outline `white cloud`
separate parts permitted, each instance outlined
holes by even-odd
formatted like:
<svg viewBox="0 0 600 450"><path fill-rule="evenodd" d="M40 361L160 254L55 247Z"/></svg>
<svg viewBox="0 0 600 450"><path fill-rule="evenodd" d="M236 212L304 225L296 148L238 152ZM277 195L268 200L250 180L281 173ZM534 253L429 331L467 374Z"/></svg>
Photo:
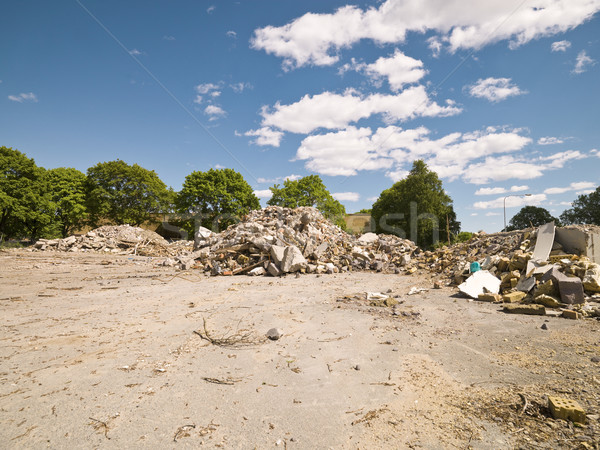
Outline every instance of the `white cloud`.
<svg viewBox="0 0 600 450"><path fill-rule="evenodd" d="M234 92L239 93L240 93L247 89L252 89L253 87L252 83L246 82L238 82L240 83L235 83L230 85L230 86Z"/></svg>
<svg viewBox="0 0 600 450"><path fill-rule="evenodd" d="M502 197L489 201L479 202L474 203L474 208L479 209L490 209L503 208L506 203L506 208L513 207L519 207L527 205L538 205L545 201L547 198L545 194L533 194L535 195L527 196L515 197L515 196L506 198Z"/></svg>
<svg viewBox="0 0 600 450"><path fill-rule="evenodd" d="M537 144L540 145L547 145L562 144L564 141L562 139L555 137L542 137L538 139Z"/></svg>
<svg viewBox="0 0 600 450"><path fill-rule="evenodd" d="M231 30L230 30L226 32L226 36L228 37L235 38L233 39L237 38L237 33L235 31Z"/></svg>
<svg viewBox="0 0 600 450"><path fill-rule="evenodd" d="M468 90L471 96L480 98L484 98L492 102L499 102L511 96L515 96L523 94L527 92L521 90L518 86L512 83L510 78L494 78L490 77L485 79L479 79L474 85L468 86Z"/></svg>
<svg viewBox="0 0 600 450"><path fill-rule="evenodd" d="M599 0L539 0L536 4L522 3L515 9L515 4L501 0L488 0L484 2L467 2L463 0L386 0L377 7L370 7L364 10L356 6L344 6L329 14L307 13L280 27L272 26L256 29L251 40L252 47L283 58L283 66L287 69L307 65L331 65L339 61L339 50L350 47L363 39L369 39L378 44L402 43L409 31L424 33L431 30L436 33L428 42L433 51L439 51L443 46L452 52L461 49L478 49L486 45L503 40L510 40L509 47L515 48L534 39L562 33L579 25L593 16L600 8Z"/></svg>
<svg viewBox="0 0 600 450"><path fill-rule="evenodd" d="M551 51L554 52L566 52L567 49L571 47L571 42L566 40L561 40L563 41L556 41L551 44Z"/></svg>
<svg viewBox="0 0 600 450"><path fill-rule="evenodd" d="M196 86L195 85L195 89L198 94L202 94L204 95L216 90L220 89L220 86L216 84L210 83L204 83Z"/></svg>
<svg viewBox="0 0 600 450"><path fill-rule="evenodd" d="M359 201L360 197L359 193L353 192L340 192L338 193L332 193L333 198L334 198L339 201L349 201L354 202Z"/></svg>
<svg viewBox="0 0 600 450"><path fill-rule="evenodd" d="M587 195L593 192L595 192L595 189L585 189L587 190L578 191L577 190L576 195Z"/></svg>
<svg viewBox="0 0 600 450"><path fill-rule="evenodd" d="M395 122L410 119L417 116L432 117L458 114L462 109L452 106L441 106L431 100L423 86L416 86L405 90L396 95L384 95L376 93L364 96L353 90L348 90L342 94L326 92L312 96L306 95L296 102L288 105L283 105L278 102L272 108L264 107L261 113L263 117L262 126L274 127L284 131L307 134L319 128L334 129L341 129L350 124L377 114L381 114L386 122Z"/></svg>
<svg viewBox="0 0 600 450"><path fill-rule="evenodd" d="M399 170L395 170L386 172L386 176L392 180L395 183L407 177L409 173L409 171L401 169L397 169Z"/></svg>
<svg viewBox="0 0 600 450"><path fill-rule="evenodd" d="M578 151L574 150L568 150L568 151L556 153L555 154L539 158L543 161L549 161L548 166L550 168L562 168L566 162L572 160L583 159L587 157L587 156Z"/></svg>
<svg viewBox="0 0 600 450"><path fill-rule="evenodd" d="M163 38L163 40L171 41L175 41L177 39L174 36L170 35L164 35Z"/></svg>
<svg viewBox="0 0 600 450"><path fill-rule="evenodd" d="M263 127L256 130L250 130L242 134L245 136L253 136L257 138L251 141L254 145L262 146L268 146L279 147L282 138L284 133L280 131L274 130L268 127Z"/></svg>
<svg viewBox="0 0 600 450"><path fill-rule="evenodd" d="M215 164L214 168L215 167L217 169L224 169L227 167L220 164Z"/></svg>
<svg viewBox="0 0 600 450"><path fill-rule="evenodd" d="M525 185L522 185L518 186L511 186L510 191L511 192L519 192L529 190L529 186Z"/></svg>
<svg viewBox="0 0 600 450"><path fill-rule="evenodd" d="M203 101L203 97L201 95L197 95L193 101L193 102L197 104L201 104Z"/></svg>
<svg viewBox="0 0 600 450"><path fill-rule="evenodd" d="M500 213L494 212L488 212L484 215L488 217L495 216L500 216Z"/></svg>
<svg viewBox="0 0 600 450"><path fill-rule="evenodd" d="M265 178L259 177L257 180L258 183L278 183L284 181L295 181L303 177L300 175L295 174L291 174L291 175L272 178Z"/></svg>
<svg viewBox="0 0 600 450"><path fill-rule="evenodd" d="M580 74L586 71L588 67L595 64L595 60L594 60L588 56L585 50L582 50L578 55L576 60L576 64L571 73Z"/></svg>
<svg viewBox="0 0 600 450"><path fill-rule="evenodd" d="M387 79L391 89L396 92L402 89L404 85L416 83L428 73L423 67L423 62L408 56L396 48L393 55L387 58L381 57L371 64L359 63L353 62L352 64L344 65L340 72L352 69L356 71L365 73L368 76L378 85L380 84L382 79Z"/></svg>
<svg viewBox="0 0 600 450"><path fill-rule="evenodd" d="M212 121L216 120L220 117L224 117L226 115L226 111L224 111L221 107L214 105L209 105L204 109L204 113L209 116L209 120Z"/></svg>
<svg viewBox="0 0 600 450"><path fill-rule="evenodd" d="M497 195L502 194L507 192L508 191L504 188L500 187L495 187L497 188L481 188L476 191L475 195L481 196L479 195Z"/></svg>
<svg viewBox="0 0 600 450"><path fill-rule="evenodd" d="M272 192L268 189L264 189L266 190L254 190L254 195L259 198L261 198L268 199L272 197Z"/></svg>
<svg viewBox="0 0 600 450"><path fill-rule="evenodd" d="M367 198L367 201L372 202L373 202L377 201L379 197L378 196L375 196Z"/></svg>
<svg viewBox="0 0 600 450"><path fill-rule="evenodd" d="M28 93L21 93L17 95L9 95L8 98L9 100L20 103L27 102L38 102L37 96L34 93L30 92Z"/></svg>
<svg viewBox="0 0 600 450"><path fill-rule="evenodd" d="M211 14L216 8L216 6L215 5L211 5L207 8L206 12L209 14Z"/></svg>
<svg viewBox="0 0 600 450"><path fill-rule="evenodd" d="M587 190L591 188L595 188L597 185L597 183L591 182L572 182L569 186L560 188L559 187L549 188L544 190L544 194L552 195L555 194L561 194L570 191Z"/></svg>
<svg viewBox="0 0 600 450"><path fill-rule="evenodd" d="M142 55L142 52L134 48L135 49L130 50L129 53L130 55L137 56Z"/></svg>

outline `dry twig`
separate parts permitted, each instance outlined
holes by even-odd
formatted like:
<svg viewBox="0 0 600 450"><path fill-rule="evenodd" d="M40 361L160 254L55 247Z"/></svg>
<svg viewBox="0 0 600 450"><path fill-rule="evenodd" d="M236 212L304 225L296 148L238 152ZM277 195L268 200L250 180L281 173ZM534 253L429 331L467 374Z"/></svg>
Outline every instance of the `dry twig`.
<svg viewBox="0 0 600 450"><path fill-rule="evenodd" d="M105 437L110 440L110 439L107 434L108 432L108 426L106 422L90 417L88 418L92 421L91 425L92 425L94 429L98 431L103 430Z"/></svg>
<svg viewBox="0 0 600 450"><path fill-rule="evenodd" d="M177 439L179 436L181 434L188 431L189 429L193 429L197 427L196 426L195 424L191 424L187 425L184 425L178 428L174 436L173 441L177 443ZM188 436L190 435L186 433L187 437Z"/></svg>
<svg viewBox="0 0 600 450"><path fill-rule="evenodd" d="M209 342L214 345L225 348L238 348L240 347L256 345L262 342L259 338L256 337L253 333L238 329L235 333L229 334L219 337L212 336L207 327L207 323L205 318L203 318L203 331L194 330L193 332Z"/></svg>

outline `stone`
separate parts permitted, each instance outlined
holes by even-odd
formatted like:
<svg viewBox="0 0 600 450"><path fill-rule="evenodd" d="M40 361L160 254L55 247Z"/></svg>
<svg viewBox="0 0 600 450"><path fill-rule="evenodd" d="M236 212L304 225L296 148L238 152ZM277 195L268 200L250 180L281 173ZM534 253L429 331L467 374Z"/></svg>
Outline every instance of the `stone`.
<svg viewBox="0 0 600 450"><path fill-rule="evenodd" d="M362 244L372 244L378 241L379 239L377 234L371 232L361 235L358 239L358 241Z"/></svg>
<svg viewBox="0 0 600 450"><path fill-rule="evenodd" d="M284 257L285 248L286 247L277 245L273 245L272 247L271 245L270 253L272 261L278 266L280 266L282 261Z"/></svg>
<svg viewBox="0 0 600 450"><path fill-rule="evenodd" d="M489 302L498 302L502 301L502 297L500 294L488 293L482 293L484 294L479 294L477 299L480 301Z"/></svg>
<svg viewBox="0 0 600 450"><path fill-rule="evenodd" d="M323 242L315 248L315 249L312 253L313 258L316 260L320 259L328 249L328 244L327 242Z"/></svg>
<svg viewBox="0 0 600 450"><path fill-rule="evenodd" d="M248 275L253 276L261 276L266 274L266 271L264 267L256 267L248 272Z"/></svg>
<svg viewBox="0 0 600 450"><path fill-rule="evenodd" d="M539 284L534 291L533 295L536 297L542 295L552 296L558 294L558 291L552 279L551 279Z"/></svg>
<svg viewBox="0 0 600 450"><path fill-rule="evenodd" d="M519 302L528 295L524 292L518 291L514 291L516 292L511 292L506 294L502 296L502 299L504 303L514 303Z"/></svg>
<svg viewBox="0 0 600 450"><path fill-rule="evenodd" d="M543 323L540 328L543 330L548 330L548 327L546 323Z"/></svg>
<svg viewBox="0 0 600 450"><path fill-rule="evenodd" d="M289 246L285 248L285 249L282 261L280 267L282 271L286 273L290 273L297 272L306 267L307 262L298 247L294 246Z"/></svg>
<svg viewBox="0 0 600 450"><path fill-rule="evenodd" d="M572 310L563 310L561 316L568 319L576 320L580 318L580 314L576 311Z"/></svg>
<svg viewBox="0 0 600 450"><path fill-rule="evenodd" d="M548 407L552 415L555 419L559 419L581 423L586 423L586 416L585 412L578 402L574 400L552 396L548 396Z"/></svg>
<svg viewBox="0 0 600 450"><path fill-rule="evenodd" d="M544 282L551 279L558 285L558 287L562 303L571 304L579 304L585 302L582 280L577 277L570 277L559 271L557 267L553 265L552 269L545 273L542 278Z"/></svg>
<svg viewBox="0 0 600 450"><path fill-rule="evenodd" d="M276 328L272 328L267 331L266 336L269 339L275 341L280 339L283 335L282 331L280 329Z"/></svg>
<svg viewBox="0 0 600 450"><path fill-rule="evenodd" d="M553 297L543 294L533 298L534 303L543 305L547 307L554 308L556 308L560 306L560 302L556 299Z"/></svg>
<svg viewBox="0 0 600 450"><path fill-rule="evenodd" d="M269 262L268 266L267 267L267 272L272 276L280 276L282 272L281 271L273 262Z"/></svg>
<svg viewBox="0 0 600 450"><path fill-rule="evenodd" d="M545 307L542 305L531 304L533 305L506 304L508 305L504 305L503 310L504 312L514 314L537 315L546 315Z"/></svg>
<svg viewBox="0 0 600 450"><path fill-rule="evenodd" d="M596 264L591 264L586 271L582 281L585 291L595 293L600 293L600 267Z"/></svg>

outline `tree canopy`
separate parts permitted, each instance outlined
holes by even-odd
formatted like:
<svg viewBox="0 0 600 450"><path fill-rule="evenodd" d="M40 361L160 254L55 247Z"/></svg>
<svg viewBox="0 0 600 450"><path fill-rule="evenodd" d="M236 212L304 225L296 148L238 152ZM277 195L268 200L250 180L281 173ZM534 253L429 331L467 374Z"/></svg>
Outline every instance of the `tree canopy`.
<svg viewBox="0 0 600 450"><path fill-rule="evenodd" d="M53 215L56 222L56 227L62 237L67 237L83 225L87 217L86 198L86 175L77 169L71 168L56 168L45 171L45 179L50 195L50 199L54 205Z"/></svg>
<svg viewBox="0 0 600 450"><path fill-rule="evenodd" d="M268 205L279 206L290 208L305 206L317 208L323 215L341 227L345 227L345 223L344 219L346 214L345 207L331 195L318 175L310 175L297 180L285 180L282 187L277 184L269 188L272 192L272 196L267 202Z"/></svg>
<svg viewBox="0 0 600 450"><path fill-rule="evenodd" d="M103 220L108 220L118 224L128 224L137 226L150 219L153 214L165 212L169 207L170 194L165 184L161 181L156 172L146 169L136 164L130 165L121 160L100 163L88 169L86 186L87 194L87 206L91 223L96 226Z"/></svg>
<svg viewBox="0 0 600 450"><path fill-rule="evenodd" d="M565 224L591 224L600 225L600 187L597 187L596 190L588 194L580 195L572 204L572 208L565 210L560 217L561 221Z"/></svg>
<svg viewBox="0 0 600 450"><path fill-rule="evenodd" d="M505 231L519 230L531 227L537 227L553 221L558 225L560 225L559 220L551 215L549 211L542 207L530 206L525 206L516 214L512 217Z"/></svg>
<svg viewBox="0 0 600 450"><path fill-rule="evenodd" d="M245 215L251 210L260 208L260 202L254 194L252 187L247 183L241 174L232 169L211 169L206 172L195 171L187 176L182 189L178 194L176 200L177 211L181 213L195 215L195 219L187 219L184 227L193 233L194 220L198 220L202 226L218 231L215 227L224 228L239 221L241 216Z"/></svg>
<svg viewBox="0 0 600 450"><path fill-rule="evenodd" d="M453 209L452 200L444 191L441 181L436 173L428 169L424 161L418 160L413 163L412 169L406 178L397 182L391 187L383 191L373 205L371 215L375 221L377 232L392 234L411 239L423 248L431 248L438 240L447 241L446 223L448 219L451 235L460 232L460 223L456 219L456 215Z"/></svg>
<svg viewBox="0 0 600 450"><path fill-rule="evenodd" d="M52 221L51 208L48 197L45 193L45 189L43 181L44 169L37 166L33 160L17 150L2 146L0 150L0 240L4 237L21 237L30 236L33 240L40 235L45 227Z"/></svg>

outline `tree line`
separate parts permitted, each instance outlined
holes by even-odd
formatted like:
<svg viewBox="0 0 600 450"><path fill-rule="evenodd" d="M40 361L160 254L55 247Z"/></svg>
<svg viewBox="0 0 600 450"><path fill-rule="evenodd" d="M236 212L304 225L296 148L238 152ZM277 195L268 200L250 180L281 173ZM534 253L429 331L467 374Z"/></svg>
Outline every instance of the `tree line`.
<svg viewBox="0 0 600 450"><path fill-rule="evenodd" d="M205 172L195 171L186 176L182 189L178 192L167 186L154 171L120 160L98 163L85 173L73 168L46 169L36 165L33 159L12 148L0 147L0 241L11 238L36 240L41 237L65 237L86 226L95 227L105 224L127 224L138 226L163 214L169 214L169 229L183 231L180 235L191 237L199 225L219 231L238 220L252 210L261 208L259 200L241 174L232 169L210 169ZM453 242L461 239L460 227L451 199L444 191L441 180L422 160L417 160L407 177L382 192L369 211L376 232L394 234L410 239L423 248L430 248L440 242ZM269 188L273 194L266 204L285 207L314 206L340 227L345 227L345 207L330 194L319 175L310 175L297 180L286 180ZM583 223L600 225L600 187L591 193L579 196L560 217L562 224ZM510 221L510 227L517 229L540 225L555 219L543 208L525 207Z"/></svg>

